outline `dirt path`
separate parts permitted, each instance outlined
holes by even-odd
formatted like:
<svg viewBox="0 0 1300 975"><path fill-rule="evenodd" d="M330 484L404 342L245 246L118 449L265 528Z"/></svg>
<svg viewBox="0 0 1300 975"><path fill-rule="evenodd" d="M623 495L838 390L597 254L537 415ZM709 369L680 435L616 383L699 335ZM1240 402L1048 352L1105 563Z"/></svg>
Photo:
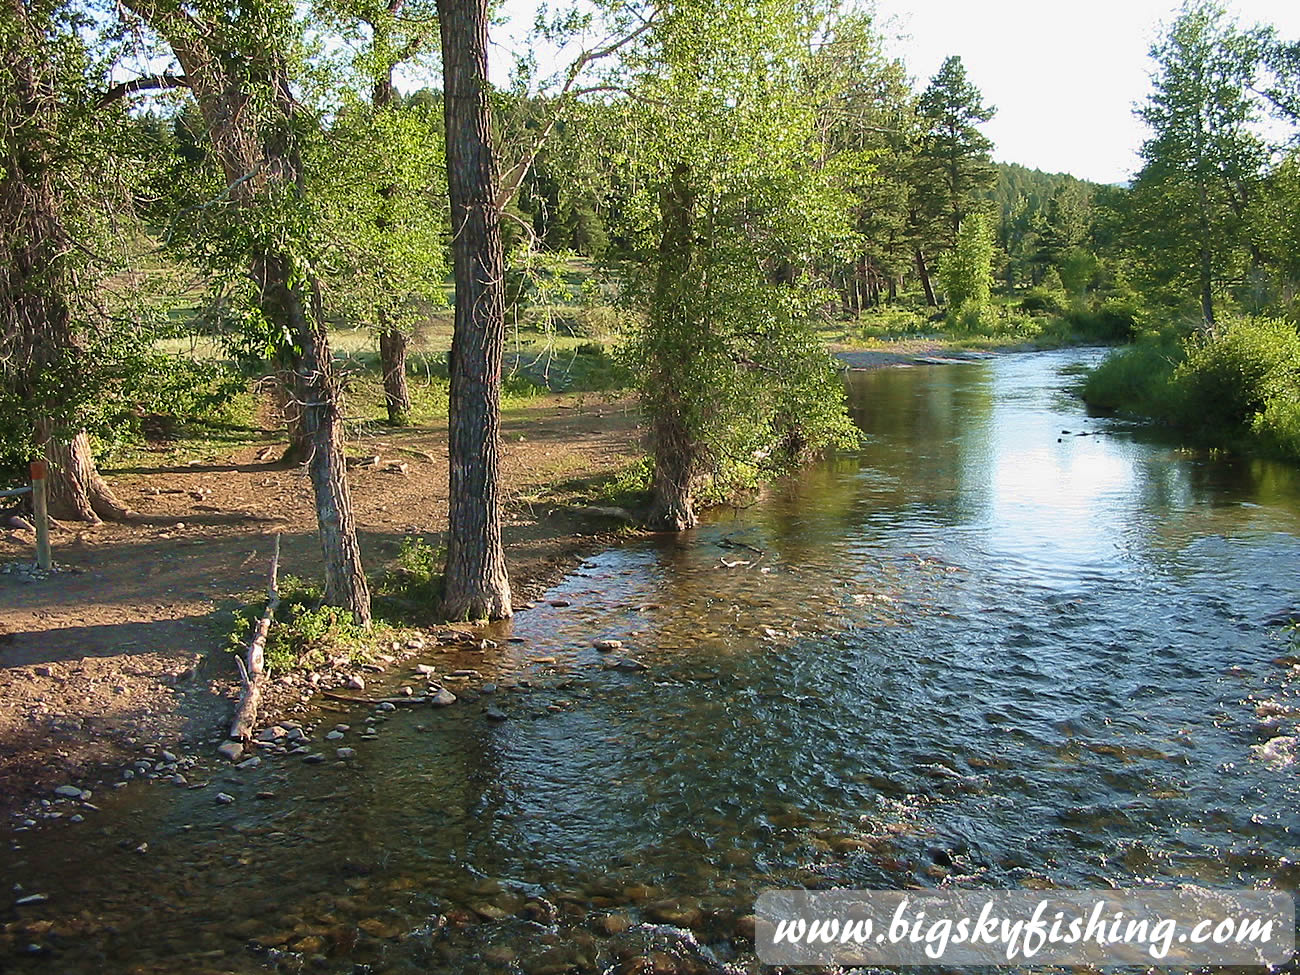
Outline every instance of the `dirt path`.
<svg viewBox="0 0 1300 975"><path fill-rule="evenodd" d="M321 575L310 487L303 470L257 458L268 451L247 445L218 462L172 467L140 465L106 472L119 496L139 514L136 523L54 533L55 560L64 570L42 580L14 570L0 575L0 807L16 807L106 765L120 766L146 748L156 750L208 738L230 719L234 673L223 651L232 609L263 582L273 534L282 534L282 572L313 579ZM586 519L565 506L563 483L614 472L638 456L639 420L631 401L591 403L591 397L547 396L503 416L507 554L518 606L535 596L611 530L609 522ZM380 432L349 445L349 457L379 457L377 465L354 467L351 480L365 562L372 573L392 560L406 537L420 537L436 545L446 526L447 459L445 427ZM33 542L29 533L0 530L0 565L30 562Z"/></svg>

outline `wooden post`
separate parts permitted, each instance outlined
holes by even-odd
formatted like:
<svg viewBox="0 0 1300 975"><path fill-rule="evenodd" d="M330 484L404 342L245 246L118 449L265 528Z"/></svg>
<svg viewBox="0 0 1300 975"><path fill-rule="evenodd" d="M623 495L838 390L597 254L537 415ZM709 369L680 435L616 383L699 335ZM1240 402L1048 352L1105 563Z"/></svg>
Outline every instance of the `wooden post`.
<svg viewBox="0 0 1300 975"><path fill-rule="evenodd" d="M36 461L31 463L30 470L36 537L36 557L38 568L47 571L51 569L52 563L49 530L49 518L47 504L47 482L48 466L45 461Z"/></svg>

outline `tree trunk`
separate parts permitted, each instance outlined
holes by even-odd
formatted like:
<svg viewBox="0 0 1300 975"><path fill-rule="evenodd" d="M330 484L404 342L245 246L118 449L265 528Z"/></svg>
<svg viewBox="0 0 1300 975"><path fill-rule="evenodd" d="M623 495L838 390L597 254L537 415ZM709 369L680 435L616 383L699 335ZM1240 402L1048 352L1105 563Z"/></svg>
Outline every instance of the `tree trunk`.
<svg viewBox="0 0 1300 975"><path fill-rule="evenodd" d="M456 292L455 321L450 362L448 539L443 611L449 619L497 619L511 616L511 594L501 539L499 484L499 397L505 337L504 266L499 214L496 207L497 170L492 148L487 72L487 0L437 0L443 59L446 147Z"/></svg>
<svg viewBox="0 0 1300 975"><path fill-rule="evenodd" d="M381 329L379 337L380 360L388 419L392 426L406 426L410 421L411 404L406 373L406 364L409 339L400 329L383 326L385 316L381 311Z"/></svg>
<svg viewBox="0 0 1300 975"><path fill-rule="evenodd" d="M290 262L285 257L263 257L254 260L253 270L261 287L263 307L271 320L287 324L301 351L295 370L295 393L308 452L306 463L314 495L325 577L325 603L349 610L359 623L368 624L371 618L370 595L361 560L347 478L343 442L342 398L317 300L305 301L302 292L290 284Z"/></svg>
<svg viewBox="0 0 1300 975"><path fill-rule="evenodd" d="M694 349L686 335L673 336L688 314L683 302L695 251L694 194L689 166L678 164L660 195L661 233L651 326L659 335L660 361L648 363L651 379L642 400L651 419L651 445L654 462L651 503L646 525L655 530L684 531L698 524L694 493L699 477L700 447L686 423L677 390L678 358L694 355Z"/></svg>
<svg viewBox="0 0 1300 975"><path fill-rule="evenodd" d="M295 268L289 254L254 248L247 256L249 273L257 289L259 306L267 319L288 331L298 352L284 357L292 369L300 432L293 434L294 444L305 444L324 562L326 603L348 609L363 624L371 620L370 597L360 556L343 452L342 389L335 375L316 280ZM297 111L282 50L272 47L258 50L254 83L249 81L243 61L231 62L231 51L212 45L221 33L194 32L192 15L145 0L127 0L170 44L181 63L208 130L208 136L227 181L229 199L236 209L252 212L266 205L266 196L286 187L300 193L304 177L302 160L292 133ZM246 110L255 95L265 95L279 116L258 126L259 113ZM256 83L261 91L248 90Z"/></svg>
<svg viewBox="0 0 1300 975"><path fill-rule="evenodd" d="M0 172L0 378L16 392L32 429L33 441L50 462L49 484L51 513L60 518L98 523L101 519L124 520L130 515L98 473L87 433L80 431L70 440L54 437L53 431L76 422L75 408L49 389L77 390L85 374L72 311L72 280L67 255L76 251L63 219L63 204L54 174L57 163L48 145L56 141L40 135L56 128L57 96L45 65L25 46L41 28L29 21L25 4L11 0L3 11L16 30L9 38L17 47L0 47L0 54L12 72L9 110L0 120L1 151L7 163Z"/></svg>
<svg viewBox="0 0 1300 975"><path fill-rule="evenodd" d="M930 307L937 307L938 303L935 296L927 263L922 250L918 247L915 251L915 260L919 276L925 295L927 303Z"/></svg>
<svg viewBox="0 0 1300 975"><path fill-rule="evenodd" d="M652 425L654 468L652 480L652 501L646 520L647 527L657 531L679 532L694 528L698 522L694 492L697 480L698 459L690 436L681 423L679 414L661 409L661 415L656 416Z"/></svg>
<svg viewBox="0 0 1300 975"><path fill-rule="evenodd" d="M1199 284L1200 298L1204 320L1207 327L1212 331L1215 326L1213 291L1213 260L1211 246L1211 229L1209 215L1209 207L1206 188L1203 182L1199 185L1200 205L1199 221L1201 225L1201 231L1199 247Z"/></svg>
<svg viewBox="0 0 1300 975"><path fill-rule="evenodd" d="M95 464L88 434L81 430L71 441L49 436L38 429L38 441L49 464L48 489L50 514L56 518L96 523L102 520L123 521L130 519L132 512L120 502L99 473Z"/></svg>

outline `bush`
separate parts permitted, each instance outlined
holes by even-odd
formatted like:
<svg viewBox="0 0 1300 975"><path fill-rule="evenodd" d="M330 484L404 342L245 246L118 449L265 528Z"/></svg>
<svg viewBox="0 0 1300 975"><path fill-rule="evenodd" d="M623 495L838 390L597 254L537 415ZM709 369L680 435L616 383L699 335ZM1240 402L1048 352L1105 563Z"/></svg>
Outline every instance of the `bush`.
<svg viewBox="0 0 1300 975"><path fill-rule="evenodd" d="M1057 291L1053 291L1040 287L1028 289L1021 301L1020 306L1023 311L1031 313L1040 313L1059 314L1065 310L1064 293Z"/></svg>
<svg viewBox="0 0 1300 975"><path fill-rule="evenodd" d="M1195 334L1180 341L1170 335L1146 337L1131 347L1111 356L1089 375L1082 395L1091 406L1136 413L1164 420L1192 432L1231 442L1247 437L1274 452L1300 459L1300 335L1293 324L1281 319L1236 319L1223 322L1215 331Z"/></svg>
<svg viewBox="0 0 1300 975"><path fill-rule="evenodd" d="M1138 321L1138 310L1134 304L1124 300L1111 298L1094 307L1077 306L1065 312L1063 317L1073 333L1081 337L1100 342L1121 342L1131 340L1135 333Z"/></svg>
<svg viewBox="0 0 1300 975"><path fill-rule="evenodd" d="M1171 379L1184 354L1182 346L1174 337L1167 335L1145 335L1138 343L1112 354L1088 375L1083 390L1083 399L1091 406L1106 410L1131 412L1161 419L1173 419Z"/></svg>
<svg viewBox="0 0 1300 975"><path fill-rule="evenodd" d="M1288 405L1300 397L1300 335L1291 323L1278 319L1243 319L1226 321L1215 331L1198 335L1185 342L1186 357L1172 377L1180 399L1180 414L1191 422L1222 431L1265 428L1271 423L1285 429ZM1265 421L1271 404L1273 421Z"/></svg>

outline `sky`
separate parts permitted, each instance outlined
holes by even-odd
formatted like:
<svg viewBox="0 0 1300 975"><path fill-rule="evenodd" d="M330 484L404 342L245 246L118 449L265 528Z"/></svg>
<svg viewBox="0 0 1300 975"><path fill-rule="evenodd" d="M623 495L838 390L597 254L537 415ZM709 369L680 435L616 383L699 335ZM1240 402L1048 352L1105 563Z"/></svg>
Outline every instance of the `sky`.
<svg viewBox="0 0 1300 975"><path fill-rule="evenodd" d="M1151 63L1147 52L1180 7L1176 0L1092 0L1088 3L1048 0L876 0L877 24L888 39L888 50L902 58L922 88L949 54L961 55L970 79L999 112L983 129L994 143L994 158L1103 183L1125 182L1141 167L1137 154L1148 132L1133 112L1150 90ZM1243 25L1271 22L1287 39L1300 39L1300 0L1236 0L1227 5Z"/></svg>
<svg viewBox="0 0 1300 975"><path fill-rule="evenodd" d="M903 59L920 89L950 53L961 55L970 79L999 111L983 129L993 141L995 159L1105 183L1127 182L1141 165L1137 153L1147 133L1133 109L1145 99L1150 87L1149 49L1178 11L1178 0L923 0L876 0L877 22L891 53ZM1285 39L1300 39L1300 0L1228 0L1228 7L1244 25L1262 22L1274 24ZM503 82L509 66L512 26L494 28L493 77ZM503 11L517 23L530 24L537 0L505 0Z"/></svg>

